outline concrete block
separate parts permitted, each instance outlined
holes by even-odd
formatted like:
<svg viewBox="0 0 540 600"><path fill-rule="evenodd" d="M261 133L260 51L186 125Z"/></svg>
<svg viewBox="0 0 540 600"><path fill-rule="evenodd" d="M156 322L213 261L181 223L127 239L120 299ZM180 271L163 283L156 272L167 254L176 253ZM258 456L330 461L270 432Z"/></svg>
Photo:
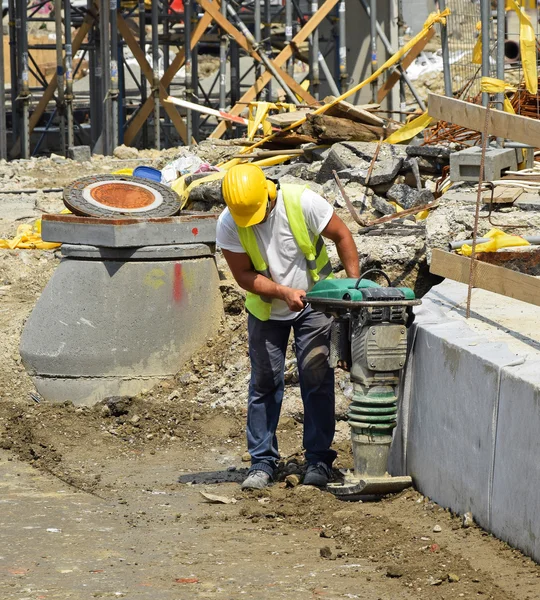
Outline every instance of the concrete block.
<svg viewBox="0 0 540 600"><path fill-rule="evenodd" d="M52 241L64 243L116 248L199 243L206 244L215 244L216 236L216 227L218 215L205 213L183 215L175 217L138 219L134 218L118 219L83 217L72 215L44 215L42 221L42 238L46 241Z"/></svg>
<svg viewBox="0 0 540 600"><path fill-rule="evenodd" d="M193 353L204 345L207 338L213 336L219 326L222 304L217 271L213 257L155 260L126 260L64 259L52 276L25 325L21 338L20 351L23 362L40 394L48 401L71 401L76 404L93 404L110 395L132 395L151 387L160 379L173 376Z"/></svg>
<svg viewBox="0 0 540 600"><path fill-rule="evenodd" d="M68 148L67 157L72 160L79 162L83 162L90 161L92 157L91 150L90 146L81 145L83 146L76 146Z"/></svg>
<svg viewBox="0 0 540 600"><path fill-rule="evenodd" d="M478 181L480 175L481 147L472 147L450 154L450 177L452 181ZM503 175L505 170L516 170L517 166L516 153L514 148L488 148L486 151L484 169L484 181L493 181L499 179Z"/></svg>

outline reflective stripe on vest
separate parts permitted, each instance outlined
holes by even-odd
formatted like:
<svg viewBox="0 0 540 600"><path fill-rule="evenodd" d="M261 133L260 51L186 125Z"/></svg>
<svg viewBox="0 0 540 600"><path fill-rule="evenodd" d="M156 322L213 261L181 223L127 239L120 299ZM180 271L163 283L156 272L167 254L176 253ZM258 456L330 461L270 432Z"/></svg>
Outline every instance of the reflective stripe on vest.
<svg viewBox="0 0 540 600"><path fill-rule="evenodd" d="M301 201L301 196L306 186L290 184L283 184L281 187L283 199L291 231L295 240L306 259L309 274L314 282L327 278L333 277L332 268L322 236L317 235L312 242L302 210ZM244 249L250 258L256 272L271 279L269 269L262 256L252 227L245 228L237 227L239 238ZM269 319L271 314L271 299L248 292L246 298L246 307L248 311L260 320L265 321Z"/></svg>

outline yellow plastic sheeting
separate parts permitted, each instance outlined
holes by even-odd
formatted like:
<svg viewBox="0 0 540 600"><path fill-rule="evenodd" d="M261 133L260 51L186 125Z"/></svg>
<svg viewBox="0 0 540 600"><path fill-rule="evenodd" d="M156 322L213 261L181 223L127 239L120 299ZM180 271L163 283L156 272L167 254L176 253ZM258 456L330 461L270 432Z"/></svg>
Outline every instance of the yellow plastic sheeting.
<svg viewBox="0 0 540 600"><path fill-rule="evenodd" d="M62 244L58 243L44 242L41 237L41 219L38 219L33 225L29 224L23 224L18 226L16 235L12 240L0 239L0 249L38 249L49 250L58 248Z"/></svg>
<svg viewBox="0 0 540 600"><path fill-rule="evenodd" d="M397 144L411 139L431 124L435 120L426 113L426 112L408 123L407 123L388 137L385 142L393 144Z"/></svg>
<svg viewBox="0 0 540 600"><path fill-rule="evenodd" d="M538 90L537 53L535 31L529 17L525 14L520 6L513 0L509 0L509 4L519 17L520 23L520 52L526 87L529 93L536 95Z"/></svg>
<svg viewBox="0 0 540 600"><path fill-rule="evenodd" d="M447 15L448 17L451 13L448 8L443 11L439 11L431 13L425 23L421 31L403 46L378 69L370 76L335 99L331 102L320 107L310 114L322 114L330 108L340 102L355 94L364 87L377 79L388 69L396 64L415 45L424 38L430 29L436 24L445 24ZM272 134L256 143L251 146L243 148L239 154L249 153L254 149L271 140L276 134ZM307 120L305 116L283 129L282 132L291 130L301 125Z"/></svg>
<svg viewBox="0 0 540 600"><path fill-rule="evenodd" d="M502 248L521 246L527 246L531 244L521 237L507 234L500 230L496 229L492 229L483 237L490 238L491 241L482 243L476 245L476 252L495 252ZM472 252L472 247L466 244L456 251L465 256L470 256Z"/></svg>

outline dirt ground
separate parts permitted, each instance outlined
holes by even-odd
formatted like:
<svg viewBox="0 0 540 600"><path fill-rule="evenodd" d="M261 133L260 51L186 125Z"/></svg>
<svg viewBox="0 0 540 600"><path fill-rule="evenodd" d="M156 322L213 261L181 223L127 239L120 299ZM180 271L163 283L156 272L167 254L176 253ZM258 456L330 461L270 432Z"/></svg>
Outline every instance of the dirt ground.
<svg viewBox="0 0 540 600"><path fill-rule="evenodd" d="M241 492L239 484L246 470L244 426L248 368L242 295L230 284L221 285L226 312L219 334L172 379L138 397L105 402L91 408L49 404L30 395L35 391L19 360L18 345L22 326L59 260L56 252L35 250L0 250L0 534L0 598L10 600L113 598L117 597L174 600L201 598L272 600L276 599L345 598L375 600L484 598L498 600L540 600L540 568L532 561L475 526L463 527L461 515L454 515L412 489L377 502L346 503L310 486L286 487L285 475L302 473L302 415L293 363L288 365L285 408L278 432L283 462L278 483L261 492ZM351 466L348 429L341 410L336 439L337 468ZM40 175L28 170L23 181L11 185L34 186ZM13 234L19 222L0 221L0 231ZM222 496L226 504L211 504L200 492ZM41 206L55 212L61 205L57 195ZM347 402L346 378L340 378L340 400ZM58 182L68 175L58 172Z"/></svg>

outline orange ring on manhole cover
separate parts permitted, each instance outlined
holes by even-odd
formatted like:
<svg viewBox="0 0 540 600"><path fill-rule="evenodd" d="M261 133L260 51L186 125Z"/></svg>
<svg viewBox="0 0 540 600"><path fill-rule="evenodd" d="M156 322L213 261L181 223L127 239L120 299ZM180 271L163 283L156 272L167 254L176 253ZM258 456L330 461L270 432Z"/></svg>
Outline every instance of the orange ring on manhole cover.
<svg viewBox="0 0 540 600"><path fill-rule="evenodd" d="M155 200L154 194L150 191L140 186L121 182L123 183L105 183L90 190L90 194L94 200L104 206L129 210L143 208L151 205Z"/></svg>

